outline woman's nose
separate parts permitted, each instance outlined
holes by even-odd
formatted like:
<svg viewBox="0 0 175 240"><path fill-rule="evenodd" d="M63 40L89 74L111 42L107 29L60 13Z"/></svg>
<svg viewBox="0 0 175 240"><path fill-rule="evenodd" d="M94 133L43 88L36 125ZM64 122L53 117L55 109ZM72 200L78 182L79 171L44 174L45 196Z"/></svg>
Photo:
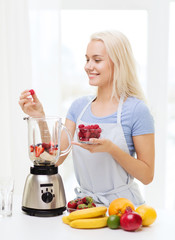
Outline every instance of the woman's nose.
<svg viewBox="0 0 175 240"><path fill-rule="evenodd" d="M93 69L93 65L92 61L89 60L86 64L85 67L86 70L92 70Z"/></svg>

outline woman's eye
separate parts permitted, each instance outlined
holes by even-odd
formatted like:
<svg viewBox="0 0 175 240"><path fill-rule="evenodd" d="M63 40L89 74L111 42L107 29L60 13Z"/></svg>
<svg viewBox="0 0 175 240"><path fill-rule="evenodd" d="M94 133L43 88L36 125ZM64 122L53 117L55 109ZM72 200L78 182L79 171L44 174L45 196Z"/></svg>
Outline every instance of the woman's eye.
<svg viewBox="0 0 175 240"><path fill-rule="evenodd" d="M96 59L95 58L95 62L100 62L102 60Z"/></svg>

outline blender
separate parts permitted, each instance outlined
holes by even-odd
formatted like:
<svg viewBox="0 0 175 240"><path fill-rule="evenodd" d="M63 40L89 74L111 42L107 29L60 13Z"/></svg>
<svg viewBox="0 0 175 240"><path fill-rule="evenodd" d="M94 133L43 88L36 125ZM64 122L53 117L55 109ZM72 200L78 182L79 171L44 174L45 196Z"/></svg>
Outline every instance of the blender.
<svg viewBox="0 0 175 240"><path fill-rule="evenodd" d="M63 184L61 176L58 172L58 167L54 165L58 160L60 156L66 155L71 149L71 135L67 128L62 124L62 119L58 117L47 117L41 118L31 117L24 118L28 123L28 150L30 159L34 165L30 167L30 173L27 177L23 193L22 206L22 210L28 214L32 216L54 216L61 215L66 209L66 198ZM61 150L60 144L63 139L65 150Z"/></svg>

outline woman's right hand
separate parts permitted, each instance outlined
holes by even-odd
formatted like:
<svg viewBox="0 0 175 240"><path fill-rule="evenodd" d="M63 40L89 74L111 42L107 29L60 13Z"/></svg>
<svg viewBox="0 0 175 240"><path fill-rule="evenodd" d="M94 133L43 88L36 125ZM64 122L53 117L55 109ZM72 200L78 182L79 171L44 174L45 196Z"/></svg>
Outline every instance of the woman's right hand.
<svg viewBox="0 0 175 240"><path fill-rule="evenodd" d="M45 115L42 104L40 102L36 95L35 91L33 95L30 95L32 94L28 91L30 90L26 90L21 93L19 103L20 106L23 111L23 112L32 117L44 117Z"/></svg>

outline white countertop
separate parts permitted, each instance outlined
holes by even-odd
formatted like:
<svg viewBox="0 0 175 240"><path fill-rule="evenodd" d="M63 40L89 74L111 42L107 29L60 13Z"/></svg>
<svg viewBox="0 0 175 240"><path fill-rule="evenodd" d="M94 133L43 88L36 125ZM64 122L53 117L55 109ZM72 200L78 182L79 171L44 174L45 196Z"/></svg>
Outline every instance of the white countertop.
<svg viewBox="0 0 175 240"><path fill-rule="evenodd" d="M171 240L175 240L175 211L169 212L165 210L157 210L157 219L155 223L149 227L145 227L140 230L136 232L128 232L121 229L112 230L108 228L96 229L74 229L67 225L62 222L62 216L50 217L45 217L45 218L29 216L22 212L21 207L21 197L14 197L14 202L13 213L12 217L0 218L0 239L3 240L44 240L48 239L67 240L87 240L91 239L93 240L97 239L102 240L120 240L118 239L130 240L134 239L135 240L164 240L162 239ZM65 214L67 214L65 210Z"/></svg>

